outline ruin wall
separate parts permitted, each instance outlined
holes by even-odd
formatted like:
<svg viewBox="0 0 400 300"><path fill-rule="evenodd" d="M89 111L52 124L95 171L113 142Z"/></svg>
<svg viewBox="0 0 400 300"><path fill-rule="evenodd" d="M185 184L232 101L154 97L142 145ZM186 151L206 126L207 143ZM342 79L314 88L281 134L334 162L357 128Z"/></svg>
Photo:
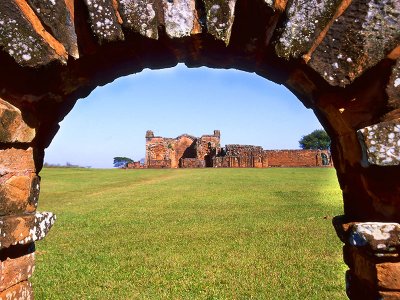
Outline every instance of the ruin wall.
<svg viewBox="0 0 400 300"><path fill-rule="evenodd" d="M268 166L271 167L317 167L324 166L322 160L321 153L325 154L329 160L328 166L331 166L330 159L330 155L328 151L314 150L264 150L265 153L268 159Z"/></svg>
<svg viewBox="0 0 400 300"><path fill-rule="evenodd" d="M205 160L203 160L195 158L182 158L180 161L180 167L183 168L204 168L206 167L206 163Z"/></svg>

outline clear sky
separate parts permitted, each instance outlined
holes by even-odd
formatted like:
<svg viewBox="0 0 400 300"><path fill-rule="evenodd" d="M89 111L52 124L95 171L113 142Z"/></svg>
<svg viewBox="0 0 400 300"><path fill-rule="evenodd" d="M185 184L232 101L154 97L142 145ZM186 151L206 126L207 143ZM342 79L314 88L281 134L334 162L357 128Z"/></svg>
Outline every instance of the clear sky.
<svg viewBox="0 0 400 300"><path fill-rule="evenodd" d="M322 127L311 110L305 108L299 100L287 89L255 74L234 70L220 70L205 68L188 69L183 63L173 68L160 70L145 70L140 73L120 78L105 86L96 88L87 98L79 100L75 107L60 124L61 128L50 146L46 151L45 162L53 164L64 164L68 163L97 168L112 168L114 156L126 156L138 161L145 156L145 130L153 130L156 135L167 137L176 137L184 133L196 136L213 133L214 128L221 130L221 144L241 144L258 145L266 149L299 149L298 141L302 136Z"/></svg>

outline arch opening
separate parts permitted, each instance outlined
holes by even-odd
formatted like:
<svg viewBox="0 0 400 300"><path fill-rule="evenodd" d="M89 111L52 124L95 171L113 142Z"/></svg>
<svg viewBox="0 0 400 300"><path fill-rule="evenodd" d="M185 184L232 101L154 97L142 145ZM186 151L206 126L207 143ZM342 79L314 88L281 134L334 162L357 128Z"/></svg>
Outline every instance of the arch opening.
<svg viewBox="0 0 400 300"><path fill-rule="evenodd" d="M328 204L331 200L325 199L321 202L314 198L312 200L306 194L298 190L300 188L297 185L291 191L283 190L285 183L279 185L279 190L271 189L268 183L261 183L268 180L268 176L262 175L262 173L240 173L232 177L225 170L217 170L217 173L208 173L208 176L190 182L194 189L205 188L207 191L202 191L203 196L201 198L194 198L199 196L191 193L187 189L191 187L170 173L163 173L175 194L183 193L185 198L192 198L190 202L185 204L189 206L189 209L184 210L183 204L178 205L177 203L184 203L184 199L170 195L170 200L165 200L166 203L159 202L145 205L135 198L142 197L147 198L142 191L135 191L139 195L131 200L143 210L142 213L123 205L122 202L128 202L127 193L125 189L122 197L124 200L113 200L121 205L119 208L122 211L128 210L132 214L122 213L123 218L110 219L101 214L93 223L104 224L98 227L109 231L111 222L113 225L123 232L113 229L114 235L124 237L122 241L113 238L111 242L105 241L102 250L95 250L95 254L89 254L76 240L73 245L71 242L62 242L61 238L52 239L49 235L46 242L51 244L63 244L65 249L66 245L70 244L71 251L66 251L71 261L78 256L82 257L78 260L81 261L80 266L68 267L68 272L78 272L78 276L69 276L75 278L80 276L79 273L87 272L84 270L93 268L97 258L103 262L97 268L99 271L93 273L93 281L100 285L104 284L100 271L114 267L119 270L118 273L133 274L131 277L142 282L150 275L158 277L164 287L153 293L160 295L164 293L165 297L173 297L177 295L183 295L182 297L189 297L190 283L193 279L193 285L209 296L213 293L212 290L219 290L219 292L214 292L222 297L223 293L230 293L231 289L236 289L236 295L258 295L258 297L270 298L279 290L288 297L292 293L305 296L315 289L317 289L322 297L343 298L344 292L341 292L342 280L338 279L334 272L327 272L327 278L323 281L334 287L334 291L325 291L309 281L311 278L322 278L319 268L341 271L342 265L334 263L339 259L340 253L336 250L331 252L336 241L329 242L327 238L317 246L313 242L312 245L301 247L302 250L297 249L297 251L280 251L282 254L273 254L274 259L268 258L266 253L272 250L268 247L259 245L264 243L256 240L263 239L266 245L279 245L282 238L285 240L279 247L299 247L294 245L300 241L298 237L293 242L287 233L275 237L270 231L281 228L281 224L275 221L268 225L268 218L272 218L272 214L283 213L282 209L273 212L265 208L263 210L266 217L256 216L256 224L251 225L251 215L256 214L256 210L262 207L255 198L267 198L271 193L276 193L275 197L287 201L290 193L296 193L299 197L295 201L307 201L308 205L315 202L314 212L318 210L318 213L306 212L307 209L297 210L298 217L291 213L290 221L287 220L286 227L295 229L305 218L310 225L311 222L309 218L314 218L319 220L316 222L315 228L318 227L320 232L326 232L326 237L333 236L333 231L329 229L330 226L330 219L333 215L341 213L340 206ZM265 83L263 78L258 79L254 75L245 74L252 83L243 82L243 77L237 79L231 77L218 80L229 83L242 82L243 85L248 87L244 89L245 91L240 93L238 88L231 92L241 99L241 93L247 95L246 105L253 107L254 104L257 104L257 111L248 113L252 116L253 126L247 126L243 120L240 122L243 132L252 131L255 132L258 127L253 127L258 125L264 132L249 136L249 141L253 137L260 144L260 135L268 139L268 125L261 125L255 119L259 119L273 107L275 112L279 111L280 117L278 119L280 123L275 123L277 126L281 124L290 128L290 125L284 123L284 119L298 116L298 119L304 121L301 123L305 127L304 118L311 116L299 101L297 106L293 102L298 100L293 98L281 100L282 106L274 106L273 102L279 102L279 99L250 100L251 97L248 93L258 87L256 81ZM150 225L153 230L144 228L137 224L143 231L142 236L155 235L154 240L151 242L146 238L143 239L149 243L150 247L154 251L155 244L170 255L161 256L164 261L158 261L161 253L148 251L146 249L141 249L141 254L137 247L144 247L144 243L138 241L141 236L130 235L129 230L135 230L133 225L126 225L129 229L123 229L117 225L119 222L127 222L124 218L129 218L143 220L143 215L153 216L156 213L169 220L169 223L176 224L174 227L167 222L162 223L162 226L167 229L158 229L168 236L172 241L164 241L163 237L155 235L154 231L158 230ZM46 192L46 175L53 177L46 169L44 174L42 170L42 194L41 203L46 203L46 208L58 214L57 228L61 229L60 236L63 236L65 223L69 222L62 214L79 213L72 206L79 204L71 199L66 201L70 202L69 207L61 210L61 212L56 207L52 200L54 197ZM107 280L109 286L118 287L118 291L111 292L104 288L103 295L119 295L118 297L124 297L122 291L126 291L127 287L139 292L142 296L151 294L151 287L145 283L143 288L132 286L133 283L121 278L125 276L112 271ZM287 179L294 176L299 179L307 177L314 184L315 181L320 186L320 179L331 187L326 192L336 199L335 204L339 198L337 187L331 183L332 171L328 174L315 174L315 179L300 170L289 172L283 176ZM236 195L236 200L229 200L230 197L235 197L234 194L245 188L246 184L252 184L246 180L246 177L256 176L258 178L252 187L259 192L265 190L270 192L258 195L257 197L245 194ZM95 91L91 99L80 100L84 106L86 100L87 107L77 107L77 109L82 108L82 114L87 118L85 124L95 123L86 115L92 110L88 102L101 102L101 94ZM43 288L38 288L37 296L45 295L48 290L48 281L40 278L44 275L37 273L43 270L35 270L38 277L34 278L34 284L42 282ZM135 83L135 75L132 81L127 78L122 80L125 83L121 85L130 93L129 88L133 88L137 94L141 94L136 88L139 85L145 85L139 80ZM308 274L300 285L295 285L288 277L291 272L304 272ZM149 123L142 125L136 123L141 123L141 119L135 119L136 126L141 127L137 134L140 135L140 147L143 148L144 132L149 124L152 125L151 120L142 120ZM332 258L332 261L315 265L314 263L311 263L314 267L307 267L304 266L317 257L326 255ZM217 282L199 278L200 274L215 271L215 280L224 280L223 276L227 282L219 285ZM238 120L241 115L243 119L244 110L237 106L230 110L228 116L231 119ZM190 77L195 83L200 84L198 76L205 77L205 74L199 70L200 75L193 74L195 70L188 70L187 72L185 67L183 77ZM260 94L264 95L267 90L269 94L275 93L278 99L282 93L281 89L270 88L269 84L262 88ZM89 212L83 214L81 221L77 221L76 227L82 228L89 225L89 215L94 215ZM233 143L241 143L241 134L237 132L239 129L235 128L229 130L235 132L229 137ZM221 106L213 109L216 116L226 111L226 105L232 102L232 100L221 103ZM95 241L97 229L92 228L93 235L88 230L81 234L86 236L87 239ZM124 268L133 268L133 264L139 263L143 277L140 277L132 270L128 270ZM115 107L119 103L128 110L124 101L114 94L111 94ZM203 70L211 73L209 75L211 78L206 79L213 82L217 81L212 73L217 72L218 74L231 73L227 71ZM57 286L73 286L73 281L64 279L62 282L55 279ZM243 264L236 272L232 269L233 260L242 260ZM195 261L205 260L205 265L199 262L193 265L183 252L192 250L190 260ZM177 103L185 103L192 107L200 100L197 99L184 100ZM107 216L116 212L117 209L114 205L107 205ZM117 249L120 244L126 245L123 247L131 250L128 256ZM259 274L258 279L254 278L250 282L245 279L246 276L254 276L250 274L252 270ZM163 89L164 101L170 106L179 106L168 100L167 92ZM71 235L80 235L75 226L69 225L67 230L71 232ZM193 228L198 228L200 232L194 238L187 237ZM118 258L110 258L110 262L104 262L102 257L108 257L107 253L115 253ZM279 267L283 261L291 261L291 266L286 267L284 271ZM166 125L164 128L164 120L156 124L164 131L172 130ZM56 256L53 253L48 253L52 266L56 264ZM69 187L76 191L77 188L90 190L93 189L88 185ZM145 256L159 266L156 270L146 262ZM96 297L96 291L88 288L83 295L90 295ZM79 293L79 285L76 288L69 288L68 295ZM129 114L118 114L119 122L124 123L123 119L129 118ZM151 207L159 205L163 207L164 212L155 212ZM172 84L169 78L155 78L164 81L165 86L170 86ZM306 252L308 247L314 247L314 252L306 255L300 255L299 253ZM209 222L214 226L207 227L210 233L208 235L203 232L206 226L204 223ZM192 291L190 295L195 298L201 297L201 292ZM155 106L158 103L156 100L154 105L151 98L146 101L146 105ZM226 122L221 118L220 122L206 126L211 126L209 129ZM215 211L227 211L227 206L232 209L232 213L222 213L221 215ZM226 177L236 181L230 184L220 179ZM162 106L157 108L163 115L167 113L166 108ZM158 120L157 109L152 109L152 116ZM184 126L180 120L174 129L179 130ZM111 114L110 107L101 108L101 111ZM89 135L78 131L75 128L71 131L76 134L83 134L85 137ZM308 131L314 129L316 124L314 122L306 129ZM77 175L82 181L85 177L85 171ZM205 132L201 123L196 132ZM273 285L279 287L276 291L266 287ZM264 254L257 254L259 251L256 250L257 247L266 252ZM264 291L259 290L257 291L256 284L265 288ZM252 198L248 202L241 199L243 196ZM59 194L58 201L63 202L64 196ZM37 267L47 269L47 264L44 262L41 263L42 267ZM127 175L116 175L118 179L112 179L116 181ZM74 117L73 124L79 126L78 120ZM125 181L126 189L130 188L131 183ZM129 177L132 182L142 178ZM226 226L227 228L221 232L218 227ZM215 219L225 219L226 222L217 222ZM121 92L121 86L117 84L116 90ZM230 123L226 125L226 130L234 125ZM224 137L225 128L222 127L221 136ZM297 134L292 145L297 145ZM200 185L200 180L211 186ZM322 193L318 188L315 190L316 195ZM138 259L127 259L130 254ZM219 177L219 179L215 182L209 178ZM275 280L264 280L265 278L275 277ZM159 219L154 217L153 222L161 222ZM124 284L116 283L118 277ZM177 109L179 116L184 109ZM93 174L86 173L86 176L93 178ZM179 186L174 185L173 181L179 181ZM162 185L156 183L156 188L160 189ZM46 248L38 247L38 250L46 251ZM80 140L78 144L91 141ZM213 188L216 185L222 186L216 190ZM265 203L266 208L274 203ZM241 213L237 213L238 205L240 206ZM236 277L234 285L230 279ZM60 249L52 249L55 252L63 251ZM194 214L196 217L189 218L188 215ZM116 263L116 261L129 261L124 263ZM293 286L292 288L283 288L281 286ZM282 148L296 147L295 146L282 146ZM170 215L175 214L175 222ZM178 273L177 268L185 269ZM168 283L166 277L172 276ZM169 71L167 76L174 77ZM216 96L219 92L215 91L212 94ZM282 139L283 133L277 134ZM95 128L103 133L103 129ZM181 135L181 137L191 137L187 135ZM154 174L156 181L160 179ZM278 184L278 180L270 185ZM212 87L208 83L207 85L210 90ZM170 233L170 231L177 235L179 238ZM226 94L227 91L223 90L221 93ZM108 122L114 122L108 117ZM198 177L198 174L192 174L192 176ZM163 191L169 195L166 188ZM246 209L246 206L252 207L252 209ZM173 248L173 254L168 249ZM310 159L315 160L314 154ZM178 93L188 94L184 91ZM152 78L153 85L156 81ZM173 132L177 135L180 131ZM259 266L256 268L253 267L255 264ZM75 165L76 161L70 161ZM243 170L243 172L249 172L249 170ZM60 172L58 176L64 176ZM103 178L107 178L104 172ZM282 176L278 174L270 176ZM208 213L202 213L202 209ZM244 224L240 225L240 222L244 221ZM133 244L141 244L136 247ZM201 248L196 251L193 248ZM182 282L178 279L183 277ZM286 111L291 108L293 111ZM233 186L240 185L240 188ZM290 205L294 204L289 200ZM212 244L215 243L215 250ZM61 147L66 147L67 145L62 145ZM330 247L326 248L326 243ZM298 271L300 267L303 271ZM182 77L179 82L182 83ZM192 203L198 201L198 204ZM178 211L184 210L184 213ZM204 117L199 118L201 121ZM158 98L157 95L152 96ZM98 112L93 113L99 115ZM191 120L192 116L188 116ZM129 154L121 153L121 155ZM266 238L269 242L265 242ZM242 243L242 247L238 247ZM209 256L208 260L205 256ZM171 289L175 289L175 293ZM129 99L134 102L134 99ZM76 252L77 254L69 253ZM170 264L177 264L172 266ZM217 267L214 264L217 263Z"/></svg>
<svg viewBox="0 0 400 300"><path fill-rule="evenodd" d="M399 176L399 75L399 1L328 1L323 3L311 1L305 6L295 1L262 1L232 0L225 2L214 0L192 1L143 1L144 6L132 6L132 1L106 0L100 11L97 1L59 1L53 6L46 2L11 0L0 3L0 62L0 111L2 119L0 130L1 196L1 242L2 264L23 266L12 271L17 275L3 281L0 296L10 293L26 298L31 296L30 272L19 272L34 266L32 242L43 238L54 222L54 215L36 212L40 183L39 173L43 164L44 151L58 130L58 124L80 98L84 97L98 85L103 85L123 75L138 72L146 68L164 68L182 62L191 67L204 66L246 70L285 85L308 107L312 108L332 139L332 156L343 193L344 217L334 219L334 225L343 243L345 260L350 269L347 273L347 296L357 299L399 298L399 289L392 277L379 281L385 273L381 271L387 267L396 274L399 240L396 232L400 231ZM365 232L385 232L391 239L382 240ZM53 20L67 20L61 24ZM19 283L11 278L21 278ZM52 19L49 15L61 16Z"/></svg>

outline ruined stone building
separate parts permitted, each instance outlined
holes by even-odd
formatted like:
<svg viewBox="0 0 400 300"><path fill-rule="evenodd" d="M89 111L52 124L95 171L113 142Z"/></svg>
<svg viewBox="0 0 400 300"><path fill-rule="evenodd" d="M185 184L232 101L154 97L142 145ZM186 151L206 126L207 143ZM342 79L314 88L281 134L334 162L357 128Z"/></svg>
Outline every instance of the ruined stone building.
<svg viewBox="0 0 400 300"><path fill-rule="evenodd" d="M206 167L213 167L213 158L217 156L221 152L220 141L220 134L219 130L215 130L213 135L204 135L198 138L187 134L180 135L176 138L167 138L156 136L150 130L146 132L146 147L145 166L149 168L175 168Z"/></svg>
<svg viewBox="0 0 400 300"><path fill-rule="evenodd" d="M181 135L176 138L168 138L157 136L150 130L146 132L146 147L145 168L203 168L207 167L242 168L290 167L310 167L327 166L331 165L329 151L311 150L264 150L261 146L230 144L222 148L220 144L220 131L215 129L213 135L204 135L200 137L196 137L186 134ZM131 168L139 168L135 164Z"/></svg>

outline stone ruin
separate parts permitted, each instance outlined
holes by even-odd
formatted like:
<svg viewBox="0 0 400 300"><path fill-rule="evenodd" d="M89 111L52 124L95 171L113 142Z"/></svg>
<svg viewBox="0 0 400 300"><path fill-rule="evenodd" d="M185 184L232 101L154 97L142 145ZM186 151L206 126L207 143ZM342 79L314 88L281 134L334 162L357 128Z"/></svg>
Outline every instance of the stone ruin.
<svg viewBox="0 0 400 300"><path fill-rule="evenodd" d="M349 268L346 274L346 292L350 299L400 299L400 74L400 2L396 0L289 0L61 0L57 1L19 0L1 0L0 5L0 175L0 299L31 299L33 295L30 280L35 260L34 243L45 236L55 220L54 214L37 212L40 184L39 173L43 165L44 151L59 129L59 123L79 99L85 97L98 86L106 84L121 76L139 72L145 68L157 69L175 66L179 61L190 67L232 68L255 73L264 78L286 86L305 106L312 109L332 139L332 157L342 192L344 208L343 216L334 219L334 225L344 245L344 259ZM206 87L198 86L192 92L199 93Z"/></svg>
<svg viewBox="0 0 400 300"><path fill-rule="evenodd" d="M314 167L331 166L330 152L326 150L264 150L261 146L230 144L223 147L220 146L220 130L214 130L214 135L204 135L198 138L187 134L180 135L176 139L154 136L154 132L150 130L146 132L146 147L145 162L143 166L138 162L128 164L127 168L135 169L140 168L203 168L208 167L221 168L256 168L279 167Z"/></svg>
<svg viewBox="0 0 400 300"><path fill-rule="evenodd" d="M219 130L215 130L213 135L204 135L199 138L185 134L181 135L174 139L155 136L153 132L149 130L146 133L146 145L145 166L148 168L172 168L203 167L212 167L213 163L212 159L220 153L220 134Z"/></svg>

